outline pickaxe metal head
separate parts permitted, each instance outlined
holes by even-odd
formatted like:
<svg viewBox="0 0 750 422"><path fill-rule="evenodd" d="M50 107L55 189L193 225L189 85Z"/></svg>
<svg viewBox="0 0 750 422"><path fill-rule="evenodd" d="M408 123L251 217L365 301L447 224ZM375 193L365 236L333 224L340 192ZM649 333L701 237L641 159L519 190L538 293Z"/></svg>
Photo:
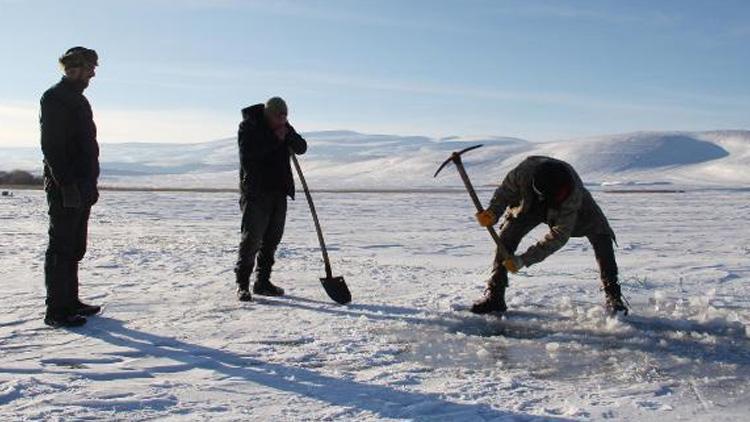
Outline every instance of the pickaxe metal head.
<svg viewBox="0 0 750 422"><path fill-rule="evenodd" d="M453 152L449 158L444 161L435 173L433 177L436 177L444 167L446 167L449 163L458 161L461 159L461 155L467 152L478 148L483 146L483 143L478 145L472 146L456 152Z"/></svg>

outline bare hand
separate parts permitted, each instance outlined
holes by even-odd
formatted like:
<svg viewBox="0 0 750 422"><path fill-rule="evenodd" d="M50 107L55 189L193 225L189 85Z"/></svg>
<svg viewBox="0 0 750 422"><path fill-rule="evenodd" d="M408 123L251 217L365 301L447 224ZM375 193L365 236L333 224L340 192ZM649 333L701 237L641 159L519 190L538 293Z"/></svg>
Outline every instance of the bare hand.
<svg viewBox="0 0 750 422"><path fill-rule="evenodd" d="M287 136L289 131L287 126L285 125L274 130L274 133L277 138L281 141L285 140L286 136Z"/></svg>

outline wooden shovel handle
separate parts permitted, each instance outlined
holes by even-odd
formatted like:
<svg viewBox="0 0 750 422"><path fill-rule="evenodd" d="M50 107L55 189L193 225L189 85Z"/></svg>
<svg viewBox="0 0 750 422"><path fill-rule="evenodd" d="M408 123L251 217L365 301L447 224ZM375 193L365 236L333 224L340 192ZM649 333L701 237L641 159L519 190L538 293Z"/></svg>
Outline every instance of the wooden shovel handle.
<svg viewBox="0 0 750 422"><path fill-rule="evenodd" d="M294 152L290 150L290 155L295 168L300 180L311 212L322 254L324 262L326 275L328 279L332 278L332 271L328 254L318 217L311 194L310 194L308 186L300 165L296 157Z"/></svg>

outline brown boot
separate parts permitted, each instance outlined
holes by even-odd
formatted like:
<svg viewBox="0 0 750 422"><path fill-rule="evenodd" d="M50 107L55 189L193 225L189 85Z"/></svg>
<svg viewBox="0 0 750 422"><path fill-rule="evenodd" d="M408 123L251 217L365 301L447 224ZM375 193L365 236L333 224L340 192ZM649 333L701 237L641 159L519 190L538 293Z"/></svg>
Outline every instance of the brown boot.
<svg viewBox="0 0 750 422"><path fill-rule="evenodd" d="M628 315L629 310L623 300L620 285L616 282L612 283L605 283L603 287L606 297L606 302L605 307L608 313L612 316L621 313L624 315Z"/></svg>
<svg viewBox="0 0 750 422"><path fill-rule="evenodd" d="M496 283L490 280L487 284L483 297L475 302L470 309L471 312L476 314L503 313L507 311L507 308L504 297L506 288L506 283Z"/></svg>

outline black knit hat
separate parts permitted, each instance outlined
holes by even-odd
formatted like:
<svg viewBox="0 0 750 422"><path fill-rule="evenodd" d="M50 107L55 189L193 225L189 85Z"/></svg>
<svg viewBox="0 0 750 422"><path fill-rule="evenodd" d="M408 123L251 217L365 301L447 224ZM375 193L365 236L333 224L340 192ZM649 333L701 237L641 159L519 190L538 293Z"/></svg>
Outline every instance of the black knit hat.
<svg viewBox="0 0 750 422"><path fill-rule="evenodd" d="M98 66L98 55L95 50L79 46L68 49L59 59L60 65L65 69L87 66Z"/></svg>
<svg viewBox="0 0 750 422"><path fill-rule="evenodd" d="M573 178L568 168L564 163L557 161L546 161L538 165L533 174L533 189L544 199L559 203L566 199L573 187Z"/></svg>

